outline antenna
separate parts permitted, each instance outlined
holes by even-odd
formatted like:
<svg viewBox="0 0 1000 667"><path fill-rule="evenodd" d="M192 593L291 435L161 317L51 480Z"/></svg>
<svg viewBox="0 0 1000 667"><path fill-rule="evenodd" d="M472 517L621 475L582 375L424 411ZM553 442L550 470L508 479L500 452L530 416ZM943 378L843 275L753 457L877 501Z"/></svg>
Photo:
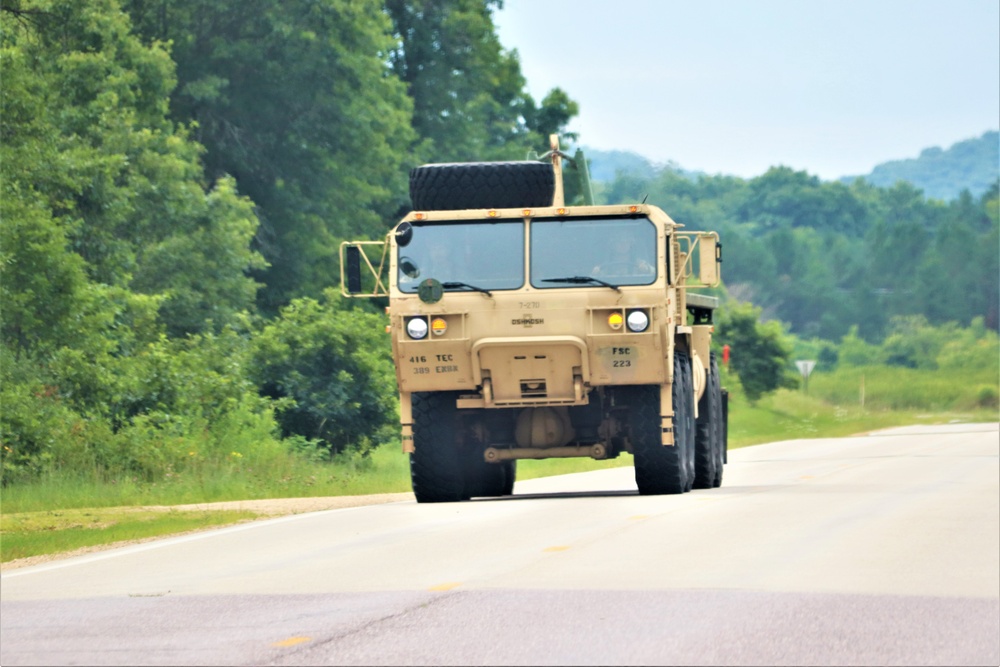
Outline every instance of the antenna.
<svg viewBox="0 0 1000 667"><path fill-rule="evenodd" d="M648 192L644 197L641 203L641 204L645 204L648 197Z"/></svg>

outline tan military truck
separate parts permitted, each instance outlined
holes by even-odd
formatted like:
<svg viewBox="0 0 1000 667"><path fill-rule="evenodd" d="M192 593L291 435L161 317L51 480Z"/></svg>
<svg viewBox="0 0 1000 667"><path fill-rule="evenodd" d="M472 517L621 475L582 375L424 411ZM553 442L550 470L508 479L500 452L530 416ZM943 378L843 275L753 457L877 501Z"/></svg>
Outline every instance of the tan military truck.
<svg viewBox="0 0 1000 667"><path fill-rule="evenodd" d="M341 245L342 289L349 296L388 297L389 332L399 391L403 448L409 455L413 490L419 502L457 501L473 497L511 494L518 460L563 457L613 458L626 451L634 456L635 478L641 494L666 494L720 486L727 447L727 406L711 344L716 299L691 289L718 285L721 248L716 232L687 232L659 208L645 203L592 206L584 159L562 154L553 138L552 150L538 160L423 165L410 172L412 210L381 242L349 242ZM563 159L581 175L585 205L564 204Z"/></svg>

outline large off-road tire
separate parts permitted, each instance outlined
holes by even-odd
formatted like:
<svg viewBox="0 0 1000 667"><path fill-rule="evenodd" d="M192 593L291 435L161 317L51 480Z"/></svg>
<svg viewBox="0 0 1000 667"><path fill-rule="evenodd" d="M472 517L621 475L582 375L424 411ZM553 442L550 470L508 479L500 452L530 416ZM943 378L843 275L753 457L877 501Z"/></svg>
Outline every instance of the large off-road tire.
<svg viewBox="0 0 1000 667"><path fill-rule="evenodd" d="M489 208L510 208L552 206L555 187L554 171L551 164L532 161L514 162L480 162L427 164L413 168L410 173L409 184L411 202L414 210L455 210Z"/></svg>
<svg viewBox="0 0 1000 667"><path fill-rule="evenodd" d="M712 352L705 390L699 402L699 412L696 426L695 449L695 474L693 488L699 489L716 488L721 485L723 472L725 439L721 386L716 356Z"/></svg>
<svg viewBox="0 0 1000 667"><path fill-rule="evenodd" d="M459 501L465 498L463 473L458 445L456 441L457 411L455 395L447 392L413 393L412 398L414 452L410 454L410 468L412 487L418 503Z"/></svg>
<svg viewBox="0 0 1000 667"><path fill-rule="evenodd" d="M661 445L661 431L659 386L641 386L624 389L625 400L629 408L629 435L633 449L636 481L640 495L683 494L692 488L694 473L694 431L692 374L689 356L685 351L676 350L674 356L674 379L672 387L674 446Z"/></svg>

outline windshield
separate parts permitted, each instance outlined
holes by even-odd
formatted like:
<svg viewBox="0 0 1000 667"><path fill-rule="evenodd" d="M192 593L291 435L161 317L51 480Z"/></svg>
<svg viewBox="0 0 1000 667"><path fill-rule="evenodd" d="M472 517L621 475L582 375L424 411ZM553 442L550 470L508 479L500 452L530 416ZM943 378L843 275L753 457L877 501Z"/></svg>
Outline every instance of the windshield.
<svg viewBox="0 0 1000 667"><path fill-rule="evenodd" d="M398 287L402 292L415 293L421 281L432 278L444 283L446 290L462 291L470 289L491 290L519 289L524 284L524 224L522 220L491 222L414 222L412 237L406 246L398 248Z"/></svg>
<svg viewBox="0 0 1000 667"><path fill-rule="evenodd" d="M534 220L531 229L531 286L539 288L549 288L644 285L652 284L656 278L656 228L648 218L589 218L574 219Z"/></svg>

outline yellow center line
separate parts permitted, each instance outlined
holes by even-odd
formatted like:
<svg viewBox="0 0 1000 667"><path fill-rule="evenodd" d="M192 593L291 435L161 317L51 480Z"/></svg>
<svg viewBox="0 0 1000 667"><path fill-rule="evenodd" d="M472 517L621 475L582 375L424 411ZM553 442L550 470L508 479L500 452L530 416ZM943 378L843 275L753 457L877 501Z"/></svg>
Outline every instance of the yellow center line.
<svg viewBox="0 0 1000 667"><path fill-rule="evenodd" d="M571 548L568 546L552 546L544 549L543 552L558 552L565 551Z"/></svg>
<svg viewBox="0 0 1000 667"><path fill-rule="evenodd" d="M446 591L451 590L457 587L462 585L461 582L448 582L432 586L427 590L432 591Z"/></svg>
<svg viewBox="0 0 1000 667"><path fill-rule="evenodd" d="M310 637L300 636L292 637L287 639L272 643L271 647L290 647L313 640Z"/></svg>

